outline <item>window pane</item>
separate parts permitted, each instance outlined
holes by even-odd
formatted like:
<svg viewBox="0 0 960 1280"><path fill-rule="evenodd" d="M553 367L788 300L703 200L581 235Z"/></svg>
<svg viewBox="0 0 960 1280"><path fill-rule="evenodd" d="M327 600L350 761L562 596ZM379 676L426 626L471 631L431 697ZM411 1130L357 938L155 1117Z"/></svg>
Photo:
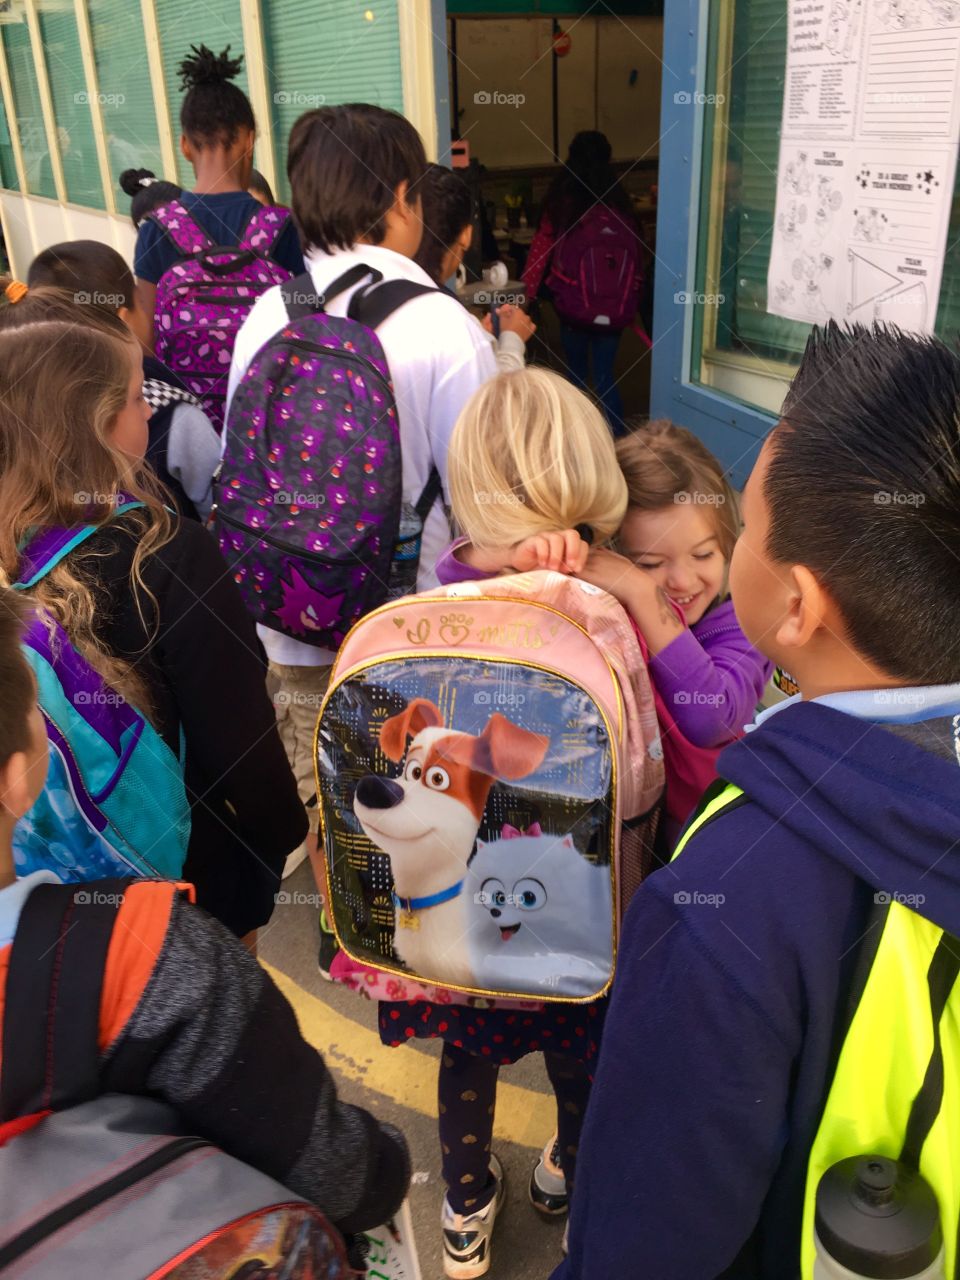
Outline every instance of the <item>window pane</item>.
<svg viewBox="0 0 960 1280"><path fill-rule="evenodd" d="M205 44L218 54L229 45L231 56L235 57L244 52L240 0L205 0L201 6L194 0L156 0L156 10L160 36L168 103L174 137L178 140L180 133L180 109L183 97L177 68L184 57L189 55L191 46ZM188 188L193 186L193 171L177 148L178 182ZM249 92L245 63L234 83L245 92ZM268 121L258 122L259 127L268 127Z"/></svg>
<svg viewBox="0 0 960 1280"><path fill-rule="evenodd" d="M45 60L58 130L60 149L68 200L78 204L103 209L105 202L95 145L92 120L75 16L72 10L65 10L61 0L38 0L37 7Z"/></svg>
<svg viewBox="0 0 960 1280"><path fill-rule="evenodd" d="M56 191L43 120L27 24L25 20L19 23L5 24L0 27L12 86L17 119L16 123L22 148L28 191L33 194L56 198Z"/></svg>
<svg viewBox="0 0 960 1280"><path fill-rule="evenodd" d="M125 210L128 199L120 190L117 179L123 169L144 167L160 174L162 170L153 94L148 68L147 55L140 6L128 0L87 0L94 48L102 114L106 133L110 168L118 207Z"/></svg>
<svg viewBox="0 0 960 1280"><path fill-rule="evenodd" d="M0 186L9 190L19 190L19 182L16 170L12 146L6 113L2 99L0 99Z"/></svg>
<svg viewBox="0 0 960 1280"><path fill-rule="evenodd" d="M290 199L286 175L286 153L290 127L306 111L318 105L365 101L402 112L403 99L396 0L273 0L263 8L268 83L271 96L280 198Z"/></svg>

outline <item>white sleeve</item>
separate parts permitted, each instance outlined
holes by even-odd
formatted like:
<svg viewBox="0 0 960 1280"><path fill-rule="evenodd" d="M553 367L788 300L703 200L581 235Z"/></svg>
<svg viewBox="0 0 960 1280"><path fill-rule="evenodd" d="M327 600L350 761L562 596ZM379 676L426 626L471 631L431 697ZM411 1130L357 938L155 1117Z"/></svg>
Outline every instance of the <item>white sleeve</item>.
<svg viewBox="0 0 960 1280"><path fill-rule="evenodd" d="M453 300L437 299L437 304L444 306L444 324L433 329L434 340L432 344L433 384L427 428L432 455L440 472L444 493L448 493L447 460L450 439L459 414L475 390L497 374L497 365L489 336L467 311Z"/></svg>
<svg viewBox="0 0 960 1280"><path fill-rule="evenodd" d="M166 467L169 472L180 483L197 510L201 520L206 520L212 505L212 477L220 459L221 445L220 438L204 411L195 405L181 403L175 407L171 419L167 443Z"/></svg>
<svg viewBox="0 0 960 1280"><path fill-rule="evenodd" d="M517 333L510 331L501 333L496 342L496 352L495 356L498 373L519 371L525 367L525 357L526 345L522 338Z"/></svg>
<svg viewBox="0 0 960 1280"><path fill-rule="evenodd" d="M234 344L225 405L225 421L236 388L256 353L284 324L285 312L278 287L274 287L261 296L254 305L239 331Z"/></svg>

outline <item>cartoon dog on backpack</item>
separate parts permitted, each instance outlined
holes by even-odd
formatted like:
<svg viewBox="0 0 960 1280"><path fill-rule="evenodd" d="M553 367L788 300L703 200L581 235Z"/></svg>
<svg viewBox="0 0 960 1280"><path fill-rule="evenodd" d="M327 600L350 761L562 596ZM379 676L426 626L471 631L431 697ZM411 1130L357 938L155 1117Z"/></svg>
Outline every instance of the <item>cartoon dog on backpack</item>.
<svg viewBox="0 0 960 1280"><path fill-rule="evenodd" d="M367 837L390 857L394 888L395 925L394 950L398 957L417 975L462 987L477 985L466 937L470 915L462 889L490 790L496 780L515 781L532 774L544 760L550 740L522 728L495 712L479 736L446 728L440 710L428 699L416 698L400 713L383 722L379 736L380 748L387 759L398 763L406 757L401 778L367 775L357 784L353 809Z"/></svg>

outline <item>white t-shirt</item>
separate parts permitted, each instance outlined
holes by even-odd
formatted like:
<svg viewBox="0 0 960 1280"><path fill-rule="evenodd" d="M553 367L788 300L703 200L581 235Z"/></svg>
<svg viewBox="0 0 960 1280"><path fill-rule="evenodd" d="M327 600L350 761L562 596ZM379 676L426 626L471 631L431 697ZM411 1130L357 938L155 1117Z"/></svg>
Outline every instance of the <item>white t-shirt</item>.
<svg viewBox="0 0 960 1280"><path fill-rule="evenodd" d="M435 464L447 494L447 452L453 427L463 406L472 393L498 371L489 337L457 300L440 290L405 304L379 327L378 334L388 362L397 404L402 456L402 492L404 501L414 504L419 499ZM305 259L318 294L353 266L362 263L381 272L384 280L404 279L431 286L430 277L410 259L381 246L360 246L330 254L310 251ZM258 350L283 327L287 317L278 286L267 291L255 304L238 335L234 350L227 396L228 407L240 378ZM287 665L327 665L336 655L258 624L258 632L271 661ZM427 519L423 534L418 590L438 585L433 566L452 536L441 502L436 503ZM353 289L333 298L328 309L331 315L345 316Z"/></svg>

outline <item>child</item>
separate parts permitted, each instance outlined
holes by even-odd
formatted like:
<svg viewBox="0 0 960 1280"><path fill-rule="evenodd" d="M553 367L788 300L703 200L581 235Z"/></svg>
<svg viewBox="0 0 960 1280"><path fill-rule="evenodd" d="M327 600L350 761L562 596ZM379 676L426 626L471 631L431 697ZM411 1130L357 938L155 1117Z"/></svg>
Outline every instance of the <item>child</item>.
<svg viewBox="0 0 960 1280"><path fill-rule="evenodd" d="M469 187L453 170L431 163L418 189L422 199L423 236L415 260L437 284L443 287L456 272L471 244L473 233L472 199ZM536 325L522 309L509 303L497 308L499 331L496 341L497 370L504 372L524 368L526 343L536 330ZM493 324L489 314L484 314L483 326L492 336Z"/></svg>
<svg viewBox="0 0 960 1280"><path fill-rule="evenodd" d="M280 1181L321 1208L343 1233L359 1232L387 1221L400 1205L409 1180L409 1155L401 1133L362 1110L340 1101L321 1056L300 1036L294 1013L265 972L221 926L191 904L173 883L131 882L119 908L102 974L90 973L89 982L102 982L98 1043L100 1072L95 1091L156 1097L176 1108L188 1133L196 1133ZM30 809L43 788L47 767L47 738L32 676L19 647L23 603L7 588L0 588L0 1011L4 1002L11 949L23 910L37 887L57 880L45 869L15 880L12 845L15 822ZM3 1048L4 1081L16 1056L18 1036L7 1020ZM92 912L89 893L72 895L72 929ZM57 1109L92 1096L78 1074L76 1099L60 1098ZM69 1093L69 1074L57 1064L61 1087ZM304 1103L291 1108L293 1094Z"/></svg>
<svg viewBox="0 0 960 1280"><path fill-rule="evenodd" d="M176 499L180 514L206 520L212 504L212 477L219 461L220 439L199 402L172 371L148 353L153 319L141 310L132 274L119 252L97 241L75 241L54 246L37 255L30 267L27 282L31 290L45 285L68 291L78 305L102 306L114 311L145 347L143 355L144 396L153 411L149 421L149 442L146 457ZM36 309L29 304L23 314Z"/></svg>
<svg viewBox="0 0 960 1280"><path fill-rule="evenodd" d="M580 576L615 595L631 616L647 648L662 734L667 781L665 833L670 850L705 788L715 780L718 751L739 736L752 718L771 672L771 664L746 640L726 592L727 571L739 531L738 501L719 463L691 432L660 419L634 431L617 444L617 457L628 486L629 506L613 550L593 550Z"/></svg>
<svg viewBox="0 0 960 1280"><path fill-rule="evenodd" d="M22 540L31 528L95 523L103 527L28 592L51 611L75 644L111 687L145 713L178 756L182 737L192 825L186 867L202 905L240 936L269 920L285 856L302 840L306 824L264 689L262 664L249 620L212 537L195 522L178 519L166 510L159 485L143 465L150 409L143 401L140 346L115 317L92 308L77 309L74 320L44 320L0 332L0 570L13 582L18 577ZM110 519L121 491L145 503L144 508ZM9 308L11 319L29 302Z"/></svg>
<svg viewBox="0 0 960 1280"><path fill-rule="evenodd" d="M404 280L430 286L433 282L413 260L421 242L422 228L419 186L427 165L422 143L414 127L399 114L369 104L325 107L302 115L291 131L288 156L293 213L303 241L313 286L320 295L347 272L362 265L380 273L385 282ZM415 508L436 470L446 491L448 442L458 413L473 391L497 371L489 340L462 305L441 290L411 299L376 329L389 365L398 413L403 461L402 500ZM319 886L326 882L315 840L318 823L313 745L316 720L335 654L258 624L257 629L280 687L277 702L282 734L310 821L308 848ZM236 341L227 404L253 357L288 321L279 289L271 289L256 302ZM451 533L442 499L434 501L424 522L418 588L435 586L434 564ZM333 315L344 316L359 282L330 299L327 310ZM326 934L320 965L327 970L332 934Z"/></svg>
<svg viewBox="0 0 960 1280"><path fill-rule="evenodd" d="M823 1171L846 1157L901 1159L900 1184L918 1168L937 1194L947 1276L955 1273L958 1216L956 936L960 935L958 759L960 588L956 568L960 550L960 357L936 339L879 328L842 330L832 323L812 333L777 425L765 443L743 495L745 525L730 566L731 593L746 636L794 675L803 693L762 713L752 731L720 756L719 774L731 784L697 819L675 862L646 880L627 916L591 1111L584 1132L568 1259L554 1280L634 1273L637 1258L657 1280L734 1275L748 1278L814 1275L814 1196ZM835 1273L895 1274L910 1247L901 1240L899 1260L883 1252L882 1219L864 1219L859 1247L847 1237ZM623 1189L642 1185L652 1194L624 1198Z"/></svg>
<svg viewBox="0 0 960 1280"><path fill-rule="evenodd" d="M449 454L450 491L455 519L471 539L471 568L450 555L437 566L444 581L476 579L501 571L546 565L552 558L539 550L540 540L554 541L553 531L587 523L599 541L611 537L620 525L627 501L626 485L617 467L613 443L600 413L583 394L552 372L531 368L497 376L473 395L458 420ZM589 1094L589 1064L595 1052L606 1000L583 1004L552 1003L538 1012L486 1011L456 1004L380 1003L380 1038L394 1046L411 1036L444 1038L439 1080L440 1132L446 1193L442 1213L445 1274L454 1278L485 1275L490 1263L491 1235L503 1195L502 1170L491 1149L498 1068L542 1049L556 1096L562 1169L558 1186L550 1187L541 1175L541 1161L531 1180L530 1194L535 1206L548 1214L563 1213L574 1181L579 1130Z"/></svg>
<svg viewBox="0 0 960 1280"><path fill-rule="evenodd" d="M150 212L164 204L168 204L173 200L181 200L184 193L179 186L156 177L152 171L144 169L129 169L122 172L119 177L119 184L122 190L132 198L130 212L134 227L139 230L141 224ZM152 325L152 312L150 317Z"/></svg>
<svg viewBox="0 0 960 1280"><path fill-rule="evenodd" d="M240 70L243 58L229 59L229 47L217 56L203 44L180 63L179 73L186 93L181 108L181 151L197 175L194 191L180 193L183 205L217 246L235 246L259 203L247 190L252 171L256 126L253 110L245 94L232 81ZM165 229L149 217L139 227L134 266L141 309L148 316L155 315L157 282L182 255ZM288 222L272 250L271 257L294 277L303 271L303 260L294 226Z"/></svg>

